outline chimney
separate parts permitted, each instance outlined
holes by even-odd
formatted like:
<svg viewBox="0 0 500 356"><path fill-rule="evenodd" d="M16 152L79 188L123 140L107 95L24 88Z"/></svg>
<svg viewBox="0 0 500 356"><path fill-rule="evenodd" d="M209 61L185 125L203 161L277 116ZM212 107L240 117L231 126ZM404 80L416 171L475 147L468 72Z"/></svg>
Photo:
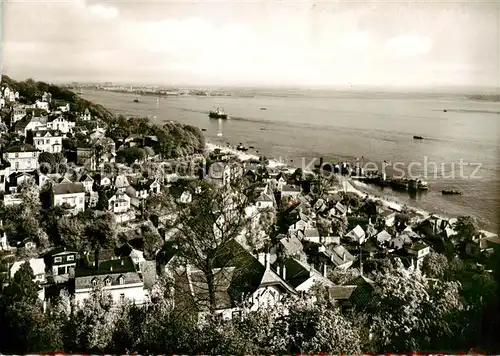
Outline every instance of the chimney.
<svg viewBox="0 0 500 356"><path fill-rule="evenodd" d="M267 253L265 255L265 264L266 270L269 270L270 268L270 255L271 254Z"/></svg>
<svg viewBox="0 0 500 356"><path fill-rule="evenodd" d="M265 266L266 262L266 254L264 253L259 253L258 255L258 259L261 264Z"/></svg>
<svg viewBox="0 0 500 356"><path fill-rule="evenodd" d="M124 260L122 258L121 263L122 267L124 264Z"/></svg>
<svg viewBox="0 0 500 356"><path fill-rule="evenodd" d="M325 262L323 265L323 277L325 277L326 279L327 275L327 265Z"/></svg>
<svg viewBox="0 0 500 356"><path fill-rule="evenodd" d="M279 276L280 274L280 266L279 265L275 268L278 270L276 272Z"/></svg>
<svg viewBox="0 0 500 356"><path fill-rule="evenodd" d="M347 260L346 252L344 252L343 255L343 261L346 262Z"/></svg>
<svg viewBox="0 0 500 356"><path fill-rule="evenodd" d="M113 271L113 267L111 265L110 267L110 271L112 272Z"/></svg>
<svg viewBox="0 0 500 356"><path fill-rule="evenodd" d="M285 281L286 279L286 268L284 264L282 267L282 277Z"/></svg>

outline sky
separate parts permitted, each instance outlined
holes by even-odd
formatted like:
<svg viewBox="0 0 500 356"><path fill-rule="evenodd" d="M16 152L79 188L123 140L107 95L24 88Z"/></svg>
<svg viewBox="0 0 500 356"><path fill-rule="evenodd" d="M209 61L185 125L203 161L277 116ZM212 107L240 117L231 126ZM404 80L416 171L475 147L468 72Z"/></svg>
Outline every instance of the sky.
<svg viewBox="0 0 500 356"><path fill-rule="evenodd" d="M2 72L16 79L31 78L53 82L84 81L92 82L143 83L170 85L253 85L323 87L374 86L385 87L440 86L467 86L500 87L500 1L392 1L370 1L250 0L212 1L162 0L122 1L92 0L4 0L2 15Z"/></svg>

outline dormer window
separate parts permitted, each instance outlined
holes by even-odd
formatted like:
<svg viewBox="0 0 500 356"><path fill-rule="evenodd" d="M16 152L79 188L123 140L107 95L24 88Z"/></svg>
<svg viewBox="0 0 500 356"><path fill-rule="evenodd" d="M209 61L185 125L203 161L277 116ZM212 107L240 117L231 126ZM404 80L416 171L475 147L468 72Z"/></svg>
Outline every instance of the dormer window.
<svg viewBox="0 0 500 356"><path fill-rule="evenodd" d="M97 280L95 277L92 281L92 285L95 286L97 285Z"/></svg>
<svg viewBox="0 0 500 356"><path fill-rule="evenodd" d="M59 263L62 262L62 257L55 257L54 261L55 263Z"/></svg>
<svg viewBox="0 0 500 356"><path fill-rule="evenodd" d="M118 280L120 285L123 285L125 281L124 278L124 276L120 276Z"/></svg>
<svg viewBox="0 0 500 356"><path fill-rule="evenodd" d="M110 286L111 284L111 278L107 277L109 278L106 278L104 282L105 282L105 286Z"/></svg>

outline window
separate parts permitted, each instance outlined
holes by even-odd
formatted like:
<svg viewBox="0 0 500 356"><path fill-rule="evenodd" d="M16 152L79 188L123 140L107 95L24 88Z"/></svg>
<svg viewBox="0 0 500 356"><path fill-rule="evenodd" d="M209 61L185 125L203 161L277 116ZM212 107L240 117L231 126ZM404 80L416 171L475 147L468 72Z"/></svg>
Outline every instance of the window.
<svg viewBox="0 0 500 356"><path fill-rule="evenodd" d="M50 140L48 139L46 139L46 144L50 144Z"/></svg>
<svg viewBox="0 0 500 356"><path fill-rule="evenodd" d="M115 203L115 207L116 209L119 205L119 203Z"/></svg>
<svg viewBox="0 0 500 356"><path fill-rule="evenodd" d="M54 261L55 263L59 263L62 262L62 258L60 257L55 257Z"/></svg>
<svg viewBox="0 0 500 356"><path fill-rule="evenodd" d="M105 281L105 286L110 286L111 284L111 279L109 278L108 277Z"/></svg>
<svg viewBox="0 0 500 356"><path fill-rule="evenodd" d="M125 277L121 276L119 278L119 284L122 285L124 284L124 278Z"/></svg>
<svg viewBox="0 0 500 356"><path fill-rule="evenodd" d="M19 153L17 151L15 154L15 158L18 158L19 157Z"/></svg>
<svg viewBox="0 0 500 356"><path fill-rule="evenodd" d="M74 256L73 255L69 255L68 257L67 255L67 261L74 261Z"/></svg>
<svg viewBox="0 0 500 356"><path fill-rule="evenodd" d="M124 302L125 298L125 294L123 293L121 293L120 296L120 302Z"/></svg>
<svg viewBox="0 0 500 356"><path fill-rule="evenodd" d="M241 311L233 311L232 314L232 319L240 319L241 317Z"/></svg>
<svg viewBox="0 0 500 356"><path fill-rule="evenodd" d="M97 279L93 279L92 281L92 285L95 286L97 285Z"/></svg>
<svg viewBox="0 0 500 356"><path fill-rule="evenodd" d="M79 204L83 204L83 198L80 197L79 200Z"/></svg>
<svg viewBox="0 0 500 356"><path fill-rule="evenodd" d="M18 170L19 168L19 162L15 162L15 170Z"/></svg>
<svg viewBox="0 0 500 356"><path fill-rule="evenodd" d="M2 175L0 175L0 183L4 183L4 176Z"/></svg>

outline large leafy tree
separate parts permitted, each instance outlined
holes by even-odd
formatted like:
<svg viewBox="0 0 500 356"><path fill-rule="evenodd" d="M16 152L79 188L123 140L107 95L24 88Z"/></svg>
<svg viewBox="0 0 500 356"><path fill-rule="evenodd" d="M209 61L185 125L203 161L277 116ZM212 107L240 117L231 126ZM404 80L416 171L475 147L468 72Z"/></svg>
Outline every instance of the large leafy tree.
<svg viewBox="0 0 500 356"><path fill-rule="evenodd" d="M460 298L460 284L456 282L445 282L438 280L429 280L419 275L408 275L400 270L394 270L393 272L377 278L375 290L375 299L378 307L372 321L372 331L375 336L378 352L405 352L418 350L423 351L434 349L446 349L451 346L450 341L457 327L455 323L456 317L463 308Z"/></svg>
<svg viewBox="0 0 500 356"><path fill-rule="evenodd" d="M239 237L245 238L246 234L250 229L251 222L257 216L248 214L247 208L253 195L253 187L246 184L244 180L231 180L230 184L223 187L218 187L213 183L206 181L197 181L187 187L193 199L190 203L173 203L171 215L175 217L171 227L176 228L178 232L175 237L178 248L178 255L184 262L202 271L208 289L206 292L207 300L201 301L207 305L211 312L215 311L216 303L216 294L218 283L224 272L224 268L234 263L235 256L226 249Z"/></svg>

